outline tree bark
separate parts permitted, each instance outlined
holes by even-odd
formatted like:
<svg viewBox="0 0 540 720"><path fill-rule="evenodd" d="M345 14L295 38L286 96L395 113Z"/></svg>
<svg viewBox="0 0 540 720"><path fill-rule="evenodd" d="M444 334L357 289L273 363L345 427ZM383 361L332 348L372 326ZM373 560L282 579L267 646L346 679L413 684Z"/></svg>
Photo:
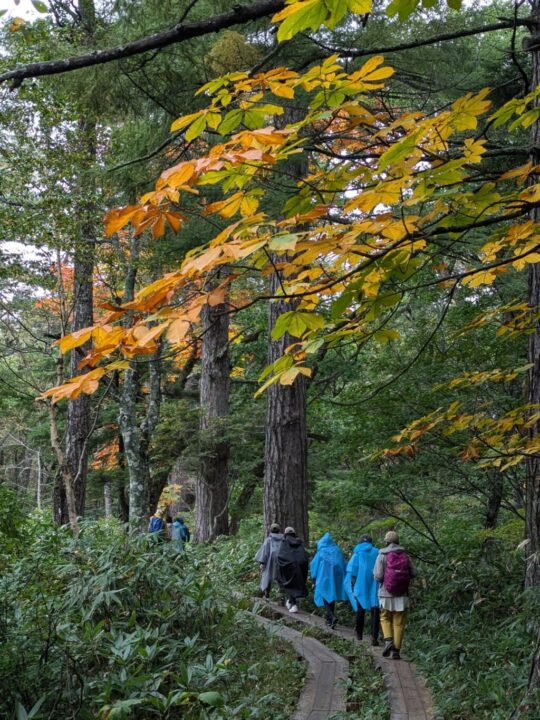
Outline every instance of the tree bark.
<svg viewBox="0 0 540 720"><path fill-rule="evenodd" d="M227 430L224 423L229 413L230 364L228 338L229 320L228 307L225 303L214 306L206 305L202 312L202 340L200 394L201 415L200 420L201 442L201 459L196 485L195 538L196 542L210 542L220 535L227 535L229 531L228 504L229 499L228 474L229 443L226 436Z"/></svg>
<svg viewBox="0 0 540 720"><path fill-rule="evenodd" d="M526 518L527 558L525 576L525 587L540 587L540 455L534 455L527 459L526 494L525 506ZM528 376L527 403L540 404L540 322L536 319L533 333L529 334L528 360L531 365ZM535 0L531 17L535 22L531 28L532 40L532 80L531 85L534 89L540 82L540 47L537 42L540 35L540 0ZM533 310L540 307L540 264L529 265L528 303ZM530 156L533 165L540 164L540 122L536 121L531 127L530 144L531 149ZM530 429L530 438L537 441L540 436L540 423L536 422ZM540 221L540 208L534 208L531 212L532 219L536 222ZM538 176L533 181L538 183Z"/></svg>
<svg viewBox="0 0 540 720"><path fill-rule="evenodd" d="M244 512L248 506L255 490L259 484L263 481L264 473L264 462L261 461L256 467L246 482L239 495L234 507L231 511L230 534L234 535L238 532L240 519L242 518Z"/></svg>
<svg viewBox="0 0 540 720"><path fill-rule="evenodd" d="M142 421L138 420L138 404L141 387L141 367L145 364L133 361L125 372L120 396L118 420L122 438L123 455L128 469L129 487L129 522L132 530L142 530L151 509L151 499L150 442L159 418L161 399L161 364L159 350L154 356L148 359L149 385L148 403ZM130 261L126 275L123 301L128 302L133 299L139 258L138 238L132 238L130 253Z"/></svg>
<svg viewBox="0 0 540 720"><path fill-rule="evenodd" d="M93 276L97 233L94 170L96 166L97 152L96 122L89 110L83 110L83 116L78 122L78 140L81 159L81 168L78 180L78 193L80 198L76 208L79 230L73 258L73 307L71 331L75 332L93 324ZM73 481L73 489L77 514L84 515L88 464L88 440L90 432L90 396L83 393L78 398L69 400L66 421L66 459ZM94 0L78 0L78 12L85 35L85 43L92 47L96 21ZM70 358L70 373L72 377L80 373L79 363L91 349L91 342L72 350Z"/></svg>
<svg viewBox="0 0 540 720"><path fill-rule="evenodd" d="M272 523L277 522L283 527L292 525L298 535L308 542L307 432L306 417L306 403L307 379L301 375L289 386L274 384L267 390L267 405L265 445L264 500L264 515L265 533L267 534ZM280 315L293 309L295 304L284 299L277 299L270 302L268 314L270 334ZM269 335L268 350L268 364L272 363L284 354L285 348L295 340L290 335L286 334L274 342ZM277 294L279 287L278 271L271 276L270 285L270 294Z"/></svg>
<svg viewBox="0 0 540 720"><path fill-rule="evenodd" d="M535 455L528 458L526 468L525 511L526 516L525 527L527 543L526 550L527 555L524 582L526 588L540 588L540 456ZM529 334L528 361L531 365L527 380L527 402L533 404L540 403L540 322L536 319L533 333ZM531 16L531 54L532 70L531 87L536 88L540 82L540 46L537 41L540 36L540 0L533 0ZM518 717L527 706L528 700L540 688L540 628L536 638L536 646L533 656L527 692L514 717ZM528 302L533 311L540 307L540 264L533 264L529 266ZM530 142L530 159L534 167L540 163L540 120L531 125ZM540 435L540 423L535 422L529 430L530 440L537 441ZM537 223L540 219L540 208L534 208L531 212L531 218ZM535 183L540 180L537 175L531 181Z"/></svg>

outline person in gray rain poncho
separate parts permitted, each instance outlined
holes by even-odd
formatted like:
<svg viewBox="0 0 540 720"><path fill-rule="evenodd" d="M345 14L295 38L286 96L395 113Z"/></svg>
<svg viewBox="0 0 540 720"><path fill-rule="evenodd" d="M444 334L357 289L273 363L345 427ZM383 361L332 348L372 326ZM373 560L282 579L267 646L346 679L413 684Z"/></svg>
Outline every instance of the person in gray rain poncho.
<svg viewBox="0 0 540 720"><path fill-rule="evenodd" d="M344 590L345 562L341 551L327 531L319 541L317 545L317 552L310 565L310 571L314 586L314 601L317 607L325 606L326 616L326 624L333 629L337 621L335 615L335 603L346 599L346 595Z"/></svg>
<svg viewBox="0 0 540 720"><path fill-rule="evenodd" d="M277 577L277 556L284 536L281 532L281 528L277 523L273 523L270 527L270 532L268 536L261 545L254 559L260 565L261 573L260 587L264 598L269 598L272 583Z"/></svg>

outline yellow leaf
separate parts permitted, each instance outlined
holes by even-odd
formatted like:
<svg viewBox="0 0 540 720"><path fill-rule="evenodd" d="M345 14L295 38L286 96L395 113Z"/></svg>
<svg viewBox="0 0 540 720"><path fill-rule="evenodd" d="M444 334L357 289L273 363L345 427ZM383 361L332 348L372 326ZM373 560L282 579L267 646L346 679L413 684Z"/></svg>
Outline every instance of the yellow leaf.
<svg viewBox="0 0 540 720"><path fill-rule="evenodd" d="M63 337L57 343L62 353L65 353L72 349L79 347L91 339L93 327L88 328L84 328Z"/></svg>
<svg viewBox="0 0 540 720"><path fill-rule="evenodd" d="M496 278L496 273L494 269L489 269L487 270L481 270L464 278L462 281L462 285L467 285L471 287L477 287L481 285L491 285Z"/></svg>
<svg viewBox="0 0 540 720"><path fill-rule="evenodd" d="M19 17L15 17L11 22L8 27L8 31L13 33L18 31L24 26L26 22L23 18Z"/></svg>
<svg viewBox="0 0 540 720"><path fill-rule="evenodd" d="M366 14L371 12L372 6L372 0L347 0L347 5L350 11L360 14Z"/></svg>
<svg viewBox="0 0 540 720"><path fill-rule="evenodd" d="M203 115L207 114L207 110L201 110L186 116L182 116L173 122L170 128L170 132L175 132L191 124L195 120Z"/></svg>
<svg viewBox="0 0 540 720"><path fill-rule="evenodd" d="M143 347L147 346L163 333L164 330L168 327L168 323L163 323L150 329L146 328L146 326L142 326L139 328L134 329L134 334L137 340L137 347ZM141 328L146 331L141 333Z"/></svg>
<svg viewBox="0 0 540 720"><path fill-rule="evenodd" d="M190 328L190 324L187 320L183 319L177 319L172 322L169 326L166 335L167 340L172 344L179 344L185 338L188 333Z"/></svg>

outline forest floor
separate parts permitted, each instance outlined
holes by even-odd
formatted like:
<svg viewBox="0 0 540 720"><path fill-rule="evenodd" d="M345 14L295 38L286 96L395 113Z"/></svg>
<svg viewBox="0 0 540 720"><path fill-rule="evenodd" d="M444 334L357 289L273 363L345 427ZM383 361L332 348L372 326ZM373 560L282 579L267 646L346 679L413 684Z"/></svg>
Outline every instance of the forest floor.
<svg viewBox="0 0 540 720"><path fill-rule="evenodd" d="M332 652L328 656L328 650L322 645L322 651L315 646L307 648L305 656L309 663L312 675L312 682L307 684L300 699L298 712L294 715L295 720L325 720L340 710L343 703L343 674L348 672L348 658L342 658L343 664L339 663L340 656ZM431 697L423 679L418 673L413 663L404 658L399 661L382 658L382 648L369 646L366 642L361 642L372 653L376 667L381 670L388 693L388 701L390 709L390 720L430 720L434 717ZM262 611L274 619L282 619L288 624L302 625L316 630L316 636L327 642L330 636L342 638L350 643L358 643L353 630L347 627L336 627L333 631L327 627L323 618L301 611L292 616L287 609L274 602L257 600L254 609L255 613ZM354 703L347 698L343 710L354 709Z"/></svg>

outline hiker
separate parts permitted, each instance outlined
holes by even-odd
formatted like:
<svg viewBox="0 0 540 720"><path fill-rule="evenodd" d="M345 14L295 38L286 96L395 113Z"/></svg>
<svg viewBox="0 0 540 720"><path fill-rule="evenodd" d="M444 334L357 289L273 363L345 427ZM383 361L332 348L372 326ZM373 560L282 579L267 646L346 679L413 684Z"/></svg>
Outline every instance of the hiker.
<svg viewBox="0 0 540 720"><path fill-rule="evenodd" d="M162 511L158 510L151 516L149 523L148 530L151 543L163 542L165 538L165 524L162 515Z"/></svg>
<svg viewBox="0 0 540 720"><path fill-rule="evenodd" d="M361 536L360 541L356 546L348 563L347 568L344 587L352 607L356 614L356 635L358 640L362 640L366 612L370 612L371 620L371 642L373 646L378 646L380 616L378 592L378 584L374 577L373 573L379 550L373 546L372 537L366 534Z"/></svg>
<svg viewBox="0 0 540 720"><path fill-rule="evenodd" d="M272 584L277 578L278 565L277 564L277 556L284 536L281 532L280 524L274 523L270 527L270 531L268 537L264 540L257 553L254 560L259 563L261 572L260 588L262 592L263 597L269 599Z"/></svg>
<svg viewBox="0 0 540 720"><path fill-rule="evenodd" d="M171 531L171 538L178 552L182 552L185 543L190 541L190 532L184 521L184 517L178 516L172 524Z"/></svg>
<svg viewBox="0 0 540 720"><path fill-rule="evenodd" d="M335 628L337 621L335 614L335 602L347 599L344 590L345 562L341 551L327 531L317 543L317 552L310 564L310 572L314 587L314 601L317 607L325 606L326 616L326 623L331 629Z"/></svg>
<svg viewBox="0 0 540 720"><path fill-rule="evenodd" d="M381 616L381 624L385 643L382 655L387 658L392 652L392 658L399 661L407 610L409 603L408 590L410 581L417 573L407 553L399 544L399 536L394 530L386 533L384 540L386 547L381 549L376 561L374 569L374 577L381 584L378 591Z"/></svg>
<svg viewBox="0 0 540 720"><path fill-rule="evenodd" d="M283 593L287 596L285 604L290 613L298 613L297 598L306 597L307 593L306 582L307 582L309 557L301 539L297 537L294 528L286 526L277 557L277 563L278 567L277 580Z"/></svg>

